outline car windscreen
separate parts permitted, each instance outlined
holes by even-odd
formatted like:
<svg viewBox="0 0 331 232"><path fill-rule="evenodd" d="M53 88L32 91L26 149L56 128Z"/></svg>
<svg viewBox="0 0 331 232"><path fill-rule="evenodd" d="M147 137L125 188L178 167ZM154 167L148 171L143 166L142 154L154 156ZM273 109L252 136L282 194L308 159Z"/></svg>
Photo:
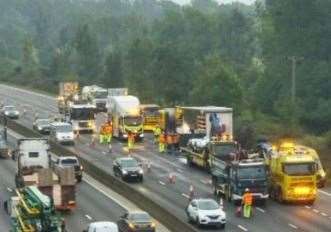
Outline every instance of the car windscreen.
<svg viewBox="0 0 331 232"><path fill-rule="evenodd" d="M17 109L13 106L7 106L3 108L5 109L3 110L8 111L14 111Z"/></svg>
<svg viewBox="0 0 331 232"><path fill-rule="evenodd" d="M78 163L76 159L68 158L66 159L61 160L61 164L66 165L77 165Z"/></svg>
<svg viewBox="0 0 331 232"><path fill-rule="evenodd" d="M73 130L72 126L70 125L60 125L62 126L57 126L56 129L57 132L63 133L72 132Z"/></svg>
<svg viewBox="0 0 331 232"><path fill-rule="evenodd" d="M93 120L95 118L94 113L95 113L93 108L74 108L73 110L72 108L70 115L71 119L76 120Z"/></svg>
<svg viewBox="0 0 331 232"><path fill-rule="evenodd" d="M202 201L199 201L198 204L199 209L204 210L215 210L219 208L218 204L215 201L211 200L206 200Z"/></svg>
<svg viewBox="0 0 331 232"><path fill-rule="evenodd" d="M313 163L287 163L283 164L283 171L288 175L293 176L312 175L315 173L315 166L316 164L312 162Z"/></svg>
<svg viewBox="0 0 331 232"><path fill-rule="evenodd" d="M236 145L234 144L216 144L214 147L215 156L223 160L224 158L232 153L236 153Z"/></svg>
<svg viewBox="0 0 331 232"><path fill-rule="evenodd" d="M121 160L120 162L122 167L127 168L133 167L137 167L138 166L138 162L136 160L132 159L124 159L126 160Z"/></svg>
<svg viewBox="0 0 331 232"><path fill-rule="evenodd" d="M249 167L241 167L239 168L237 173L238 179L253 179L266 178L266 171L265 166L251 166Z"/></svg>
<svg viewBox="0 0 331 232"><path fill-rule="evenodd" d="M135 214L131 214L130 218L132 221L141 222L150 222L151 220L151 216L150 218L149 214L145 213L133 213Z"/></svg>
<svg viewBox="0 0 331 232"><path fill-rule="evenodd" d="M125 117L124 120L125 125L130 126L138 126L142 124L142 118L138 116L139 117Z"/></svg>
<svg viewBox="0 0 331 232"><path fill-rule="evenodd" d="M47 119L40 119L42 120L37 120L37 124L43 126L49 125L50 123L51 122Z"/></svg>
<svg viewBox="0 0 331 232"><path fill-rule="evenodd" d="M99 91L101 92L96 92L94 95L95 98L98 99L106 99L108 96L108 92L106 91Z"/></svg>

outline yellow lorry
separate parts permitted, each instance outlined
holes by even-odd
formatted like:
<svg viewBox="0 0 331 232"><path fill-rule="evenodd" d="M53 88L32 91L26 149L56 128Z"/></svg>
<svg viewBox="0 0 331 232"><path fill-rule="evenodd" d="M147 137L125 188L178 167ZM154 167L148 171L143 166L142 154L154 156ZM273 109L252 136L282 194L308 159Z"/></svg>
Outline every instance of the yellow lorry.
<svg viewBox="0 0 331 232"><path fill-rule="evenodd" d="M310 147L294 143L295 142L285 142L280 144L278 148L278 152L290 154L303 155L308 155L312 157L315 161L317 170L317 187L320 188L324 187L326 182L326 173L324 170L318 154L316 150Z"/></svg>
<svg viewBox="0 0 331 232"><path fill-rule="evenodd" d="M269 189L270 197L280 202L288 202L313 204L316 198L317 190L316 180L317 174L317 168L315 160L312 156L305 154L291 154L280 152L276 156L271 157L270 164L270 185Z"/></svg>
<svg viewBox="0 0 331 232"><path fill-rule="evenodd" d="M145 105L140 105L141 114L143 115L144 123L144 131L153 131L158 124L159 124L160 118L160 111L159 113L160 108L158 105L154 104L143 104Z"/></svg>

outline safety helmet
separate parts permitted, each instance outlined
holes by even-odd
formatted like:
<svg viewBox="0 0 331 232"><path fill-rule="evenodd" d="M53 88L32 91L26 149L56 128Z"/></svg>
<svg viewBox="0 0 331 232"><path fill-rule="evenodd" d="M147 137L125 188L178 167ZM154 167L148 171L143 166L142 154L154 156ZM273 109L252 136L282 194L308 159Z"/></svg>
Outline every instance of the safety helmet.
<svg viewBox="0 0 331 232"><path fill-rule="evenodd" d="M247 188L246 187L245 192L249 192L249 188Z"/></svg>

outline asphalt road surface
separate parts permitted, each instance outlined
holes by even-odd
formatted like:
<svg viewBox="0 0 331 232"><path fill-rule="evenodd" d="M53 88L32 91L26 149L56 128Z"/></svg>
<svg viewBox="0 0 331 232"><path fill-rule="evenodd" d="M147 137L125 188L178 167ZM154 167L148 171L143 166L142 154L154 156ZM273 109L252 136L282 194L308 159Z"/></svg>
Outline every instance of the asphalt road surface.
<svg viewBox="0 0 331 232"><path fill-rule="evenodd" d="M84 174L84 181L76 185L77 189L76 199L77 203L77 208L71 213L62 214L64 215L66 222L68 231L73 232L81 232L82 230L87 228L88 224L94 221L112 221L116 222L127 210L137 210L138 208L127 200L120 197L92 178ZM9 159L5 160L0 160L0 202L3 206L3 202L8 199L14 194L15 186L14 178L16 170L16 162ZM9 231L10 225L10 219L3 209L0 209L0 231ZM17 135L9 132L9 142L12 148L16 143ZM157 231L167 232L162 225L158 225Z"/></svg>
<svg viewBox="0 0 331 232"><path fill-rule="evenodd" d="M147 136L144 142L140 144L136 144L135 150L132 155L136 157L143 162L151 162L151 172L146 174L144 184L132 184L134 188L140 191L166 208L182 220L187 220L184 209L187 205L190 186L194 187L195 197L213 197L211 188L209 175L203 171L196 168L191 168L186 165L185 158L178 154L177 155L159 154L156 147L152 144L151 136ZM299 205L281 205L270 200L265 207L256 207L254 210L254 217L250 219L239 218L234 215L235 207L225 202L225 209L228 221L225 231L250 231L259 232L272 231L276 232L283 231L308 231L314 232L331 231L331 188L320 189L318 198L313 206ZM28 113L19 119L19 123L31 128L34 115L38 113L40 117L50 116L58 113L55 98L41 94L8 86L0 85L0 100L7 104L15 104L22 113L24 107ZM91 146L91 135L82 135L77 140L75 146L70 148L85 158L93 161L95 165L112 173L112 162L115 157L119 157L127 154L126 149L126 144L115 140L113 142L113 151L109 154L106 147L98 144ZM176 180L175 184L170 184L168 180L169 174L176 175ZM102 114L98 114L98 122L104 121L106 117ZM208 228L200 228L201 231L212 230Z"/></svg>

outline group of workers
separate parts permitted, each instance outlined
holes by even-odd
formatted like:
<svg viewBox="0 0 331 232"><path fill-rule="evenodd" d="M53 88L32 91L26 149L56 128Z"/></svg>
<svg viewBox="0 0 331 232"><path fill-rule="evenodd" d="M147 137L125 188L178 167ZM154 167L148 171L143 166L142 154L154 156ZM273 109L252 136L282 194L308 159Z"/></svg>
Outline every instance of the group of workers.
<svg viewBox="0 0 331 232"><path fill-rule="evenodd" d="M109 119L102 125L101 125L99 133L99 140L100 144L107 144L109 145L109 149L111 152L111 143L112 139L113 131L112 121ZM128 150L129 152L133 149L135 141L135 134L129 131L127 140L128 142Z"/></svg>
<svg viewBox="0 0 331 232"><path fill-rule="evenodd" d="M162 153L166 152L166 150L170 152L170 153L174 153L179 147L179 135L176 133L164 133L166 132L162 130L158 124L154 129L153 131L154 137L154 143L159 145L159 152Z"/></svg>

